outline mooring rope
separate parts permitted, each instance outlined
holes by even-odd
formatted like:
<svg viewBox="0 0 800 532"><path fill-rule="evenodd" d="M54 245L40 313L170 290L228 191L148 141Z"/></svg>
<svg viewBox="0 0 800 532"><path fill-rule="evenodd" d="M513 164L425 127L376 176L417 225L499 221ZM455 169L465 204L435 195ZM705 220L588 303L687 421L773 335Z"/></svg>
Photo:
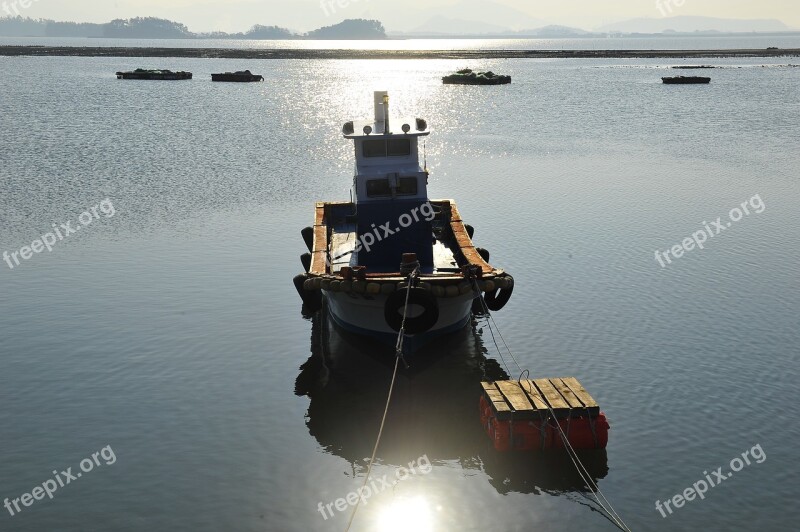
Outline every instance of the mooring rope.
<svg viewBox="0 0 800 532"><path fill-rule="evenodd" d="M631 530L616 511L611 503L595 482L575 451L557 420L555 413L548 401L543 401L555 423L568 454L579 475L594 496L597 503L617 527L626 532L631 532ZM526 372L530 374L529 370L523 369L504 339L481 293L475 277L473 277L474 288L481 302L481 308L488 318L486 322L499 355L510 376L512 374L507 365L492 329L496 330L505 348L519 370L520 374L518 384L532 396L532 389L525 389L522 383L522 377Z"/></svg>
<svg viewBox="0 0 800 532"><path fill-rule="evenodd" d="M392 397L400 362L403 358L402 352L403 348L407 313L413 278L416 276L419 270L419 265L417 265L407 278L407 292L403 312L403 317L396 344L396 358L386 403L376 441L368 466L367 472L359 494L363 494L369 480L377 452L382 436ZM359 497L354 507L344 532L349 532L361 501L361 497Z"/></svg>

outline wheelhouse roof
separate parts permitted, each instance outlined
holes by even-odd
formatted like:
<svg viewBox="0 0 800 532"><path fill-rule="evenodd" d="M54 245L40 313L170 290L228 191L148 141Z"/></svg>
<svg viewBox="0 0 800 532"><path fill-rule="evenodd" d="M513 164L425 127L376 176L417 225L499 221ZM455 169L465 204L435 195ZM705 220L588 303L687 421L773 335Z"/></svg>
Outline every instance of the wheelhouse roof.
<svg viewBox="0 0 800 532"><path fill-rule="evenodd" d="M420 131L416 129L416 119L408 120L400 120L392 119L390 122L390 133L385 133L385 123L368 120L353 121L354 127L354 132L350 134L344 134L344 138L351 139L382 138L416 137L429 136L430 130L426 124L426 129ZM412 128L407 134L402 131L402 125L407 124ZM372 131L368 136L363 130L366 125L372 127Z"/></svg>

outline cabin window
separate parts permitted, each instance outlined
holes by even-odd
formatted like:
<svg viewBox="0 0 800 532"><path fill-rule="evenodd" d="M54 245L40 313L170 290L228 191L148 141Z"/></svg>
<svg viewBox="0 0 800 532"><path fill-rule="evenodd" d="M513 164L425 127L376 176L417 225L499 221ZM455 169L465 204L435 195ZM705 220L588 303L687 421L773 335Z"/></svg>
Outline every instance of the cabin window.
<svg viewBox="0 0 800 532"><path fill-rule="evenodd" d="M364 156L368 158L381 157L387 157L387 148L385 140L365 140L363 143L363 148Z"/></svg>
<svg viewBox="0 0 800 532"><path fill-rule="evenodd" d="M388 149L388 156L409 156L411 153L411 143L409 139L393 139L387 141Z"/></svg>
<svg viewBox="0 0 800 532"><path fill-rule="evenodd" d="M374 179L366 181L367 197L388 197L393 195L391 183L389 179ZM394 191L396 195L416 195L418 192L418 177L400 177L397 181L397 187Z"/></svg>
<svg viewBox="0 0 800 532"><path fill-rule="evenodd" d="M418 192L418 181L417 177L401 177L398 181L397 195L416 195Z"/></svg>
<svg viewBox="0 0 800 532"><path fill-rule="evenodd" d="M366 184L367 192L367 197L372 197L391 196L391 189L390 184L388 179L377 179L373 180L368 180Z"/></svg>
<svg viewBox="0 0 800 532"><path fill-rule="evenodd" d="M408 157L411 153L411 143L410 139L395 139L387 140L382 139L378 140L364 140L362 144L364 157L368 158L385 157Z"/></svg>

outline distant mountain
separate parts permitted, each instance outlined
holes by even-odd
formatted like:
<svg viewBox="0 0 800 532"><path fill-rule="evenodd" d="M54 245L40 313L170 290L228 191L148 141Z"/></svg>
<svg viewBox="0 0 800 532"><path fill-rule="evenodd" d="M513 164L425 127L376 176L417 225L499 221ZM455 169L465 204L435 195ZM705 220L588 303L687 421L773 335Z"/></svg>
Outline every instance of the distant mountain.
<svg viewBox="0 0 800 532"><path fill-rule="evenodd" d="M610 33L629 34L711 33L767 33L797 31L777 20L747 20L684 16L660 18L639 18L602 26L593 32L565 26L543 24L519 11L488 0L464 0L451 8L432 8L402 11L408 19L405 23L391 17L394 27L413 21L413 25L404 30L393 29L390 36L404 38L437 37L532 38L566 38L604 36ZM387 33L381 22L373 17L350 19L303 34L276 26L254 25L248 32L232 33L219 32L201 33L192 32L182 23L151 17L140 17L129 19L117 19L105 24L65 22L17 17L0 18L0 37L89 37L159 39L317 39L321 40L344 39L387 39ZM364 12L387 10L386 4L367 3Z"/></svg>
<svg viewBox="0 0 800 532"><path fill-rule="evenodd" d="M284 28L273 26L254 25L248 32L231 34L222 32L202 33L192 33L185 25L172 21L150 17L127 19L117 19L105 24L58 22L52 20L23 18L19 16L0 18L0 36L13 37L92 37L146 39L193 39L197 38L218 39L300 39L304 38L324 40L331 39L385 39L386 34L382 24L376 20L346 20L336 25L323 28L301 35Z"/></svg>
<svg viewBox="0 0 800 532"><path fill-rule="evenodd" d="M271 26L255 25L249 31L242 33L232 33L218 32L202 33L196 34L196 38L211 39L228 39L251 40L271 40L294 39L298 36L287 29L276 26Z"/></svg>
<svg viewBox="0 0 800 532"><path fill-rule="evenodd" d="M39 37L43 36L52 37L97 37L102 36L103 28L100 24L49 21L18 17L12 18L7 17L5 18L0 18L0 36L13 37Z"/></svg>
<svg viewBox="0 0 800 532"><path fill-rule="evenodd" d="M377 40L386 38L386 32L381 22L377 20L355 19L350 19L335 25L321 28L307 33L305 37L309 39L316 39L320 40L333 39L356 39Z"/></svg>
<svg viewBox="0 0 800 532"><path fill-rule="evenodd" d="M143 18L123 19L116 19L106 24L101 25L102 29L102 36L109 38L137 38L158 39L191 38L194 36L185 25L172 21L150 17Z"/></svg>
<svg viewBox="0 0 800 532"><path fill-rule="evenodd" d="M674 16L676 17L652 18L638 18L601 26L596 30L602 32L627 33L651 33L674 32L686 33L691 32L723 32L727 33L750 32L773 32L792 31L792 29L780 21L773 19L732 19L692 16Z"/></svg>

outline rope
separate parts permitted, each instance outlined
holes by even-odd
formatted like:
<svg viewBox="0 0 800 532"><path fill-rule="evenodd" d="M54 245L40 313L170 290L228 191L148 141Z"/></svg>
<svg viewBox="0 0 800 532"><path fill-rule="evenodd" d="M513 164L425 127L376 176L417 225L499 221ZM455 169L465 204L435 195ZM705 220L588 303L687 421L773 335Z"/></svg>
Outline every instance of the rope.
<svg viewBox="0 0 800 532"><path fill-rule="evenodd" d="M375 445L369 463L366 475L360 491L362 494L369 480L379 446L382 436L391 400L400 362L403 357L402 353L406 320L409 300L413 278L416 276L419 270L419 264L408 276L408 286L403 313L403 318L396 345L396 358L388 395L380 426ZM361 501L360 496L354 507L344 532L349 532Z"/></svg>
<svg viewBox="0 0 800 532"><path fill-rule="evenodd" d="M547 401L544 401L564 444L567 453L581 478L593 494L596 502L619 529L628 532L632 531L622 519L594 481L572 446L557 420L555 413ZM487 316L487 324L496 348L504 365L508 368L502 353L496 340L492 328L496 329L503 345L519 370L520 374L518 384L530 394L533 394L532 387L526 390L522 382L522 375L529 371L522 368L500 332L498 327L480 292L476 277L473 276L472 280L477 294L481 302L482 310ZM509 375L513 374L508 370Z"/></svg>

